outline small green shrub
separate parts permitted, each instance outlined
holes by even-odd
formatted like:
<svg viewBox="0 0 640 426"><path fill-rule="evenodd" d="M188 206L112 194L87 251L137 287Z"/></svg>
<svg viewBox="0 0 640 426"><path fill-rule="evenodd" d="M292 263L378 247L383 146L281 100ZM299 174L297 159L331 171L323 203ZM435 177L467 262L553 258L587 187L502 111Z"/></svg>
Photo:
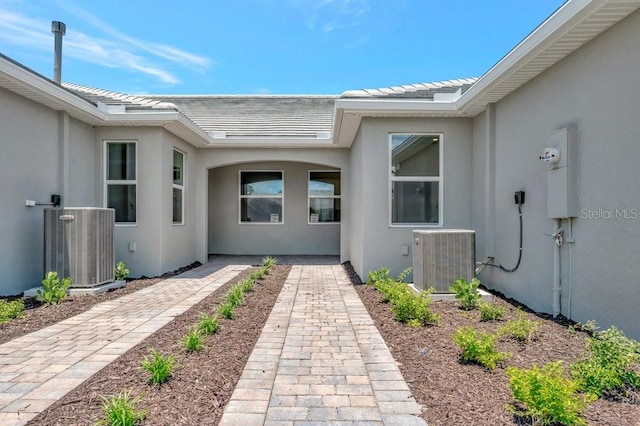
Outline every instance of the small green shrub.
<svg viewBox="0 0 640 426"><path fill-rule="evenodd" d="M265 277L265 273L262 268L259 268L251 273L249 278L254 281L261 280Z"/></svg>
<svg viewBox="0 0 640 426"><path fill-rule="evenodd" d="M187 335L182 338L180 342L183 347L189 351L197 351L201 350L204 346L203 341L199 328L192 328Z"/></svg>
<svg viewBox="0 0 640 426"><path fill-rule="evenodd" d="M517 318L513 320L509 320L504 326L500 327L498 331L500 335L505 335L525 343L529 343L536 338L539 325L539 322L528 319L526 313L518 308L517 314Z"/></svg>
<svg viewBox="0 0 640 426"><path fill-rule="evenodd" d="M494 369L501 363L511 356L511 354L498 352L496 348L496 344L497 336L483 332L478 336L476 330L471 327L460 327L454 334L453 339L458 346L462 351L461 357L463 362L474 362L479 364L490 370Z"/></svg>
<svg viewBox="0 0 640 426"><path fill-rule="evenodd" d="M160 384L165 382L171 375L175 366L176 360L176 355L164 355L155 349L151 349L150 356L145 356L141 364L142 368L150 373L149 382L153 384Z"/></svg>
<svg viewBox="0 0 640 426"><path fill-rule="evenodd" d="M625 392L630 389L640 389L640 374L637 368L637 364L640 360L640 347L637 341L626 337L623 332L614 326L602 332L595 332L594 337L589 339L587 349L581 360L573 364L571 368L571 377L576 380L583 391L594 394L599 397L609 392L621 391Z"/></svg>
<svg viewBox="0 0 640 426"><path fill-rule="evenodd" d="M58 278L57 272L49 271L42 281L43 289L38 289L36 292L38 295L37 299L49 305L58 303L67 296L66 290L71 286L71 278L67 277L62 280Z"/></svg>
<svg viewBox="0 0 640 426"><path fill-rule="evenodd" d="M392 300L393 305L391 309L395 319L400 322L416 324L418 322L424 325L428 324L437 325L439 322L439 316L430 310L431 298L430 293L426 291L421 291L417 296L413 291L403 284L407 289L407 291L399 292L397 296Z"/></svg>
<svg viewBox="0 0 640 426"><path fill-rule="evenodd" d="M480 311L481 317L481 321L492 321L500 319L504 316L506 312L506 308L502 306L480 301L478 307Z"/></svg>
<svg viewBox="0 0 640 426"><path fill-rule="evenodd" d="M423 326L423 322L418 319L412 319L407 322L407 324L408 326L414 328L419 328Z"/></svg>
<svg viewBox="0 0 640 426"><path fill-rule="evenodd" d="M481 298L478 288L481 282L476 278L474 278L469 282L462 278L455 281L453 285L452 285L449 290L455 293L455 298L460 300L462 310L472 310L476 308Z"/></svg>
<svg viewBox="0 0 640 426"><path fill-rule="evenodd" d="M391 280L381 281L377 282L374 286L380 292L382 296L381 301L384 303L390 302L393 304L397 303L398 300L400 300L407 295L411 295L413 293L411 289L404 283L400 282L390 279Z"/></svg>
<svg viewBox="0 0 640 426"><path fill-rule="evenodd" d="M532 424L549 425L559 424L564 425L587 425L582 416L589 403L594 399L587 395L581 395L577 393L579 388L578 383L563 376L563 367L561 361L547 363L541 369L534 365L530 370L513 367L507 368L506 373L509 378L509 387L515 400L521 404L506 406L509 410L518 416L531 418Z"/></svg>
<svg viewBox="0 0 640 426"><path fill-rule="evenodd" d="M262 258L262 265L270 270L271 268L277 264L277 259L273 257L269 256Z"/></svg>
<svg viewBox="0 0 640 426"><path fill-rule="evenodd" d="M233 306L234 308L241 305L244 298L244 293L242 285L237 284L232 286L227 293L225 298L225 302Z"/></svg>
<svg viewBox="0 0 640 426"><path fill-rule="evenodd" d="M126 267L124 262L123 261L119 261L116 266L114 270L115 280L120 281L125 280L128 276L130 272Z"/></svg>
<svg viewBox="0 0 640 426"><path fill-rule="evenodd" d="M218 312L223 318L228 319L230 320L234 318L234 306L228 302L223 304L219 306Z"/></svg>
<svg viewBox="0 0 640 426"><path fill-rule="evenodd" d="M219 330L218 317L214 315L208 315L205 313L201 313L199 322L198 327L201 333L206 334L215 334Z"/></svg>
<svg viewBox="0 0 640 426"><path fill-rule="evenodd" d="M130 395L131 391L121 391L118 395L114 395L109 397L101 396L103 403L102 411L104 416L95 424L109 426L133 426L140 423L146 416L145 412L137 409L137 406L142 399L141 394L131 399Z"/></svg>
<svg viewBox="0 0 640 426"><path fill-rule="evenodd" d="M384 267L379 270L375 271L370 271L368 274L368 278L367 283L373 285L374 285L379 282L390 280L392 280L392 279L389 274L390 272L388 268Z"/></svg>
<svg viewBox="0 0 640 426"><path fill-rule="evenodd" d="M25 308L23 299L18 299L11 301L0 299L0 324L8 322L13 319L18 318L22 316Z"/></svg>
<svg viewBox="0 0 640 426"><path fill-rule="evenodd" d="M245 293L253 291L256 282L255 281L248 278L243 280L238 284L242 287L242 291Z"/></svg>

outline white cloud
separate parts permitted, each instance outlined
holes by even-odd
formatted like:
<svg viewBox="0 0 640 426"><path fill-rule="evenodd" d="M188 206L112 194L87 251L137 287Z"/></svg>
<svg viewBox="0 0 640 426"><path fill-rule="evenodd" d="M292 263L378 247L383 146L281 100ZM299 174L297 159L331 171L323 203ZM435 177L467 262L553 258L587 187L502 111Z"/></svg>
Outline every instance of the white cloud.
<svg viewBox="0 0 640 426"><path fill-rule="evenodd" d="M319 28L326 33L332 32L339 29L357 27L360 23L360 19L370 12L370 0L290 0L293 5L304 11L307 15L306 21L309 28L313 30Z"/></svg>
<svg viewBox="0 0 640 426"><path fill-rule="evenodd" d="M181 81L170 69L177 67L193 68L202 72L212 65L212 61L206 57L187 52L172 46L142 40L128 36L112 27L85 11L76 8L70 11L104 34L103 38L67 28L63 46L63 55L105 67L121 69L150 76L165 84L174 85ZM0 34L0 42L13 46L31 50L51 52L53 43L50 31L51 22L29 17L0 7L0 21L5 26Z"/></svg>

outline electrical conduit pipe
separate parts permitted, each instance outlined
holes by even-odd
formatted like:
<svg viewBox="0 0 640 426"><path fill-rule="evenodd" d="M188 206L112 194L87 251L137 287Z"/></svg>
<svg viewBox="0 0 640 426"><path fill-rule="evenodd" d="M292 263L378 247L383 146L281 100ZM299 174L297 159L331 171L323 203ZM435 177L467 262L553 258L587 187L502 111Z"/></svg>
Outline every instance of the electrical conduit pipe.
<svg viewBox="0 0 640 426"><path fill-rule="evenodd" d="M555 237L561 232L561 219L554 219L554 234L553 232L554 240L553 265L553 282L552 291L553 295L552 314L555 319L560 313L560 303L561 299L560 286L560 251L561 245L557 241Z"/></svg>

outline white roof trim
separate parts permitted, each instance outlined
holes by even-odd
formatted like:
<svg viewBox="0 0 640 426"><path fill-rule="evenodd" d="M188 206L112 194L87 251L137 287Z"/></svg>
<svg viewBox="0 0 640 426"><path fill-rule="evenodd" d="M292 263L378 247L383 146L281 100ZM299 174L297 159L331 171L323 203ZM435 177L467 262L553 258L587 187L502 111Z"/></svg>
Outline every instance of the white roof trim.
<svg viewBox="0 0 640 426"><path fill-rule="evenodd" d="M488 103L496 102L546 70L633 12L640 7L640 0L569 0L496 64L462 95L456 106L474 116L483 110ZM589 32L578 27L589 19L597 19L598 26L589 26ZM553 55L549 54L553 48Z"/></svg>

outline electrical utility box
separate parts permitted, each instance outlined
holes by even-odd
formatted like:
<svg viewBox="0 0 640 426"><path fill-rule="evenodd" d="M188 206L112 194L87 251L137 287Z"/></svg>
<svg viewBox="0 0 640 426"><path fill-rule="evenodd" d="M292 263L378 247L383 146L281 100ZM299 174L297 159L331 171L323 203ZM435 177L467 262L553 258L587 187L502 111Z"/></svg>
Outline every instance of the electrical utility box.
<svg viewBox="0 0 640 426"><path fill-rule="evenodd" d="M578 217L577 194L577 146L576 129L572 127L566 127L552 134L548 139L543 160L548 164L547 175L547 210L549 218L558 219ZM548 152L552 153L550 158Z"/></svg>
<svg viewBox="0 0 640 426"><path fill-rule="evenodd" d="M475 276L475 231L471 230L449 229L440 229L436 230L413 230L414 243L413 274L415 287L422 290L433 288L436 293L448 293L455 280L463 278L469 281Z"/></svg>

